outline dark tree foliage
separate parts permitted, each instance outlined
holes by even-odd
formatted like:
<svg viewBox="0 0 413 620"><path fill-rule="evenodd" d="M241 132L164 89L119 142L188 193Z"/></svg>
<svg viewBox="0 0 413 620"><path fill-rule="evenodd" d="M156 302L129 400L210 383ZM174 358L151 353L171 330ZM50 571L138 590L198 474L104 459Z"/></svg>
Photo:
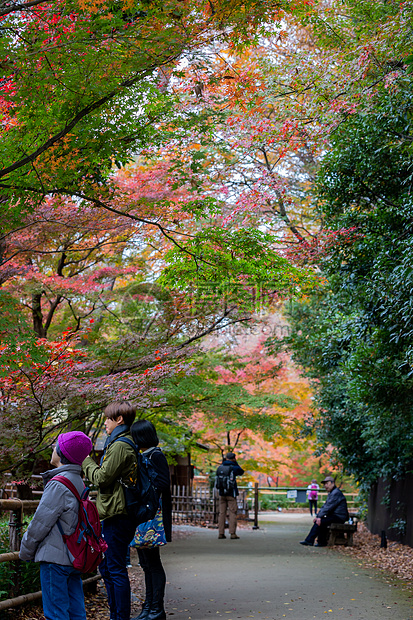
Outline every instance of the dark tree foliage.
<svg viewBox="0 0 413 620"><path fill-rule="evenodd" d="M367 484L382 476L402 476L413 462L413 207L411 191L413 169L412 86L381 95L374 113L353 115L333 136L332 149L323 161L318 180L319 205L326 227L333 230L356 229L353 243L344 243L341 235L321 265L326 283L305 300L292 305L289 312L293 327L291 342L296 359L314 381L317 412L308 424L315 427L322 445L332 444L340 461L348 472Z"/></svg>

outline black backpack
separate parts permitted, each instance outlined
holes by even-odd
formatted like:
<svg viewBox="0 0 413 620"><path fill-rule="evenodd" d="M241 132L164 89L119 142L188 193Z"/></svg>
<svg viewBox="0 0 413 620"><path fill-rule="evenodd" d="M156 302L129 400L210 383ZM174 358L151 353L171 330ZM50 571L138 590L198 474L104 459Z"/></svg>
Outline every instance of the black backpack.
<svg viewBox="0 0 413 620"><path fill-rule="evenodd" d="M155 450L161 450L155 447L149 454L143 455L138 451L136 446L133 441L125 437L119 437L114 441L122 441L130 445L134 448L137 459L137 481L136 485L128 485L122 480L119 481L123 486L127 511L129 516L136 526L142 523L152 520L158 510L160 503L160 495L157 488L157 483L158 475L151 460L152 455Z"/></svg>
<svg viewBox="0 0 413 620"><path fill-rule="evenodd" d="M233 472L233 467L230 465L220 465L217 469L216 473L215 484L215 488L218 489L220 496L233 496L235 487L235 476Z"/></svg>

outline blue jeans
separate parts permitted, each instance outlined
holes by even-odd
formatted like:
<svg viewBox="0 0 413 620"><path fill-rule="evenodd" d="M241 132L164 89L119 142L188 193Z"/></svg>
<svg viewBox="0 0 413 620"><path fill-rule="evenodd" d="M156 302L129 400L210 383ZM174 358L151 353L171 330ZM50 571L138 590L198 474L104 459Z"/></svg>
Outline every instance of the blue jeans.
<svg viewBox="0 0 413 620"><path fill-rule="evenodd" d="M46 620L86 620L86 616L83 589L81 575L79 571L70 566L66 566L45 562L40 562L40 574L42 594L43 609Z"/></svg>
<svg viewBox="0 0 413 620"><path fill-rule="evenodd" d="M108 546L104 559L100 565L99 569L105 583L110 611L110 616L111 620L130 620L130 603L131 593L128 573L125 562L128 546L134 535L135 529L129 518L125 515L119 515L106 519L102 523L102 530L103 536Z"/></svg>

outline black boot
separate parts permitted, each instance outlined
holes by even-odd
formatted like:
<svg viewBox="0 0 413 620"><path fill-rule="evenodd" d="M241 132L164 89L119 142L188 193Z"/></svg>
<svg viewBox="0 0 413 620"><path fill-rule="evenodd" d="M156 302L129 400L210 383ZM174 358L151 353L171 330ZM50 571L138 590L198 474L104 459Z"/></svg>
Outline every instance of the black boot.
<svg viewBox="0 0 413 620"><path fill-rule="evenodd" d="M166 615L164 607L164 595L166 580L165 573L161 574L156 572L152 574L152 590L153 594L152 599L152 605L149 614L145 618L145 620L166 620Z"/></svg>
<svg viewBox="0 0 413 620"><path fill-rule="evenodd" d="M145 579L145 600L142 606L141 613L135 618L130 620L147 620L149 614L152 607L152 602L153 594L151 574L146 572L144 573Z"/></svg>
<svg viewBox="0 0 413 620"><path fill-rule="evenodd" d="M163 606L163 600L162 602L162 606L157 608L153 608L148 616L146 616L145 620L166 620L166 613Z"/></svg>
<svg viewBox="0 0 413 620"><path fill-rule="evenodd" d="M145 620L166 620L166 613L164 609L162 603L162 609L157 610L153 609L148 616L146 616Z"/></svg>

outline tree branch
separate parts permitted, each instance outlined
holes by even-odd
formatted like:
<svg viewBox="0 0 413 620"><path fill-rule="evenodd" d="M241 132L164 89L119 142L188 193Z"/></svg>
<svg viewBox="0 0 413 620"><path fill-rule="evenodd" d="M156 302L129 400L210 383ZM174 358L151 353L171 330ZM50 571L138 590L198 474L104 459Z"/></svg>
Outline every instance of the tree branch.
<svg viewBox="0 0 413 620"><path fill-rule="evenodd" d="M26 10L32 7L40 4L46 2L50 1L48 0L32 0L31 2L23 3L16 3L9 7L4 9L0 10L0 17L4 16L13 12Z"/></svg>
<svg viewBox="0 0 413 620"><path fill-rule="evenodd" d="M85 107L68 122L62 130L50 138L42 145L31 154L5 168L0 171L0 178L5 176L14 171L32 162L40 155L72 131L75 126L84 118L110 101L118 95L124 89L129 88L135 84L146 75L149 75L159 65L155 65L147 68L139 74L120 83L118 87L103 97ZM164 60L162 64L170 62L178 55L176 54Z"/></svg>
<svg viewBox="0 0 413 620"><path fill-rule="evenodd" d="M224 325L219 325L223 320L228 317L231 312L237 307L233 305L233 307L225 311L224 315L219 319L213 323L211 327L199 334L189 339L183 343L178 347L180 349L197 340L215 331L224 327L238 323L242 322L251 321L251 317L247 317L240 319L235 320L228 324Z"/></svg>

